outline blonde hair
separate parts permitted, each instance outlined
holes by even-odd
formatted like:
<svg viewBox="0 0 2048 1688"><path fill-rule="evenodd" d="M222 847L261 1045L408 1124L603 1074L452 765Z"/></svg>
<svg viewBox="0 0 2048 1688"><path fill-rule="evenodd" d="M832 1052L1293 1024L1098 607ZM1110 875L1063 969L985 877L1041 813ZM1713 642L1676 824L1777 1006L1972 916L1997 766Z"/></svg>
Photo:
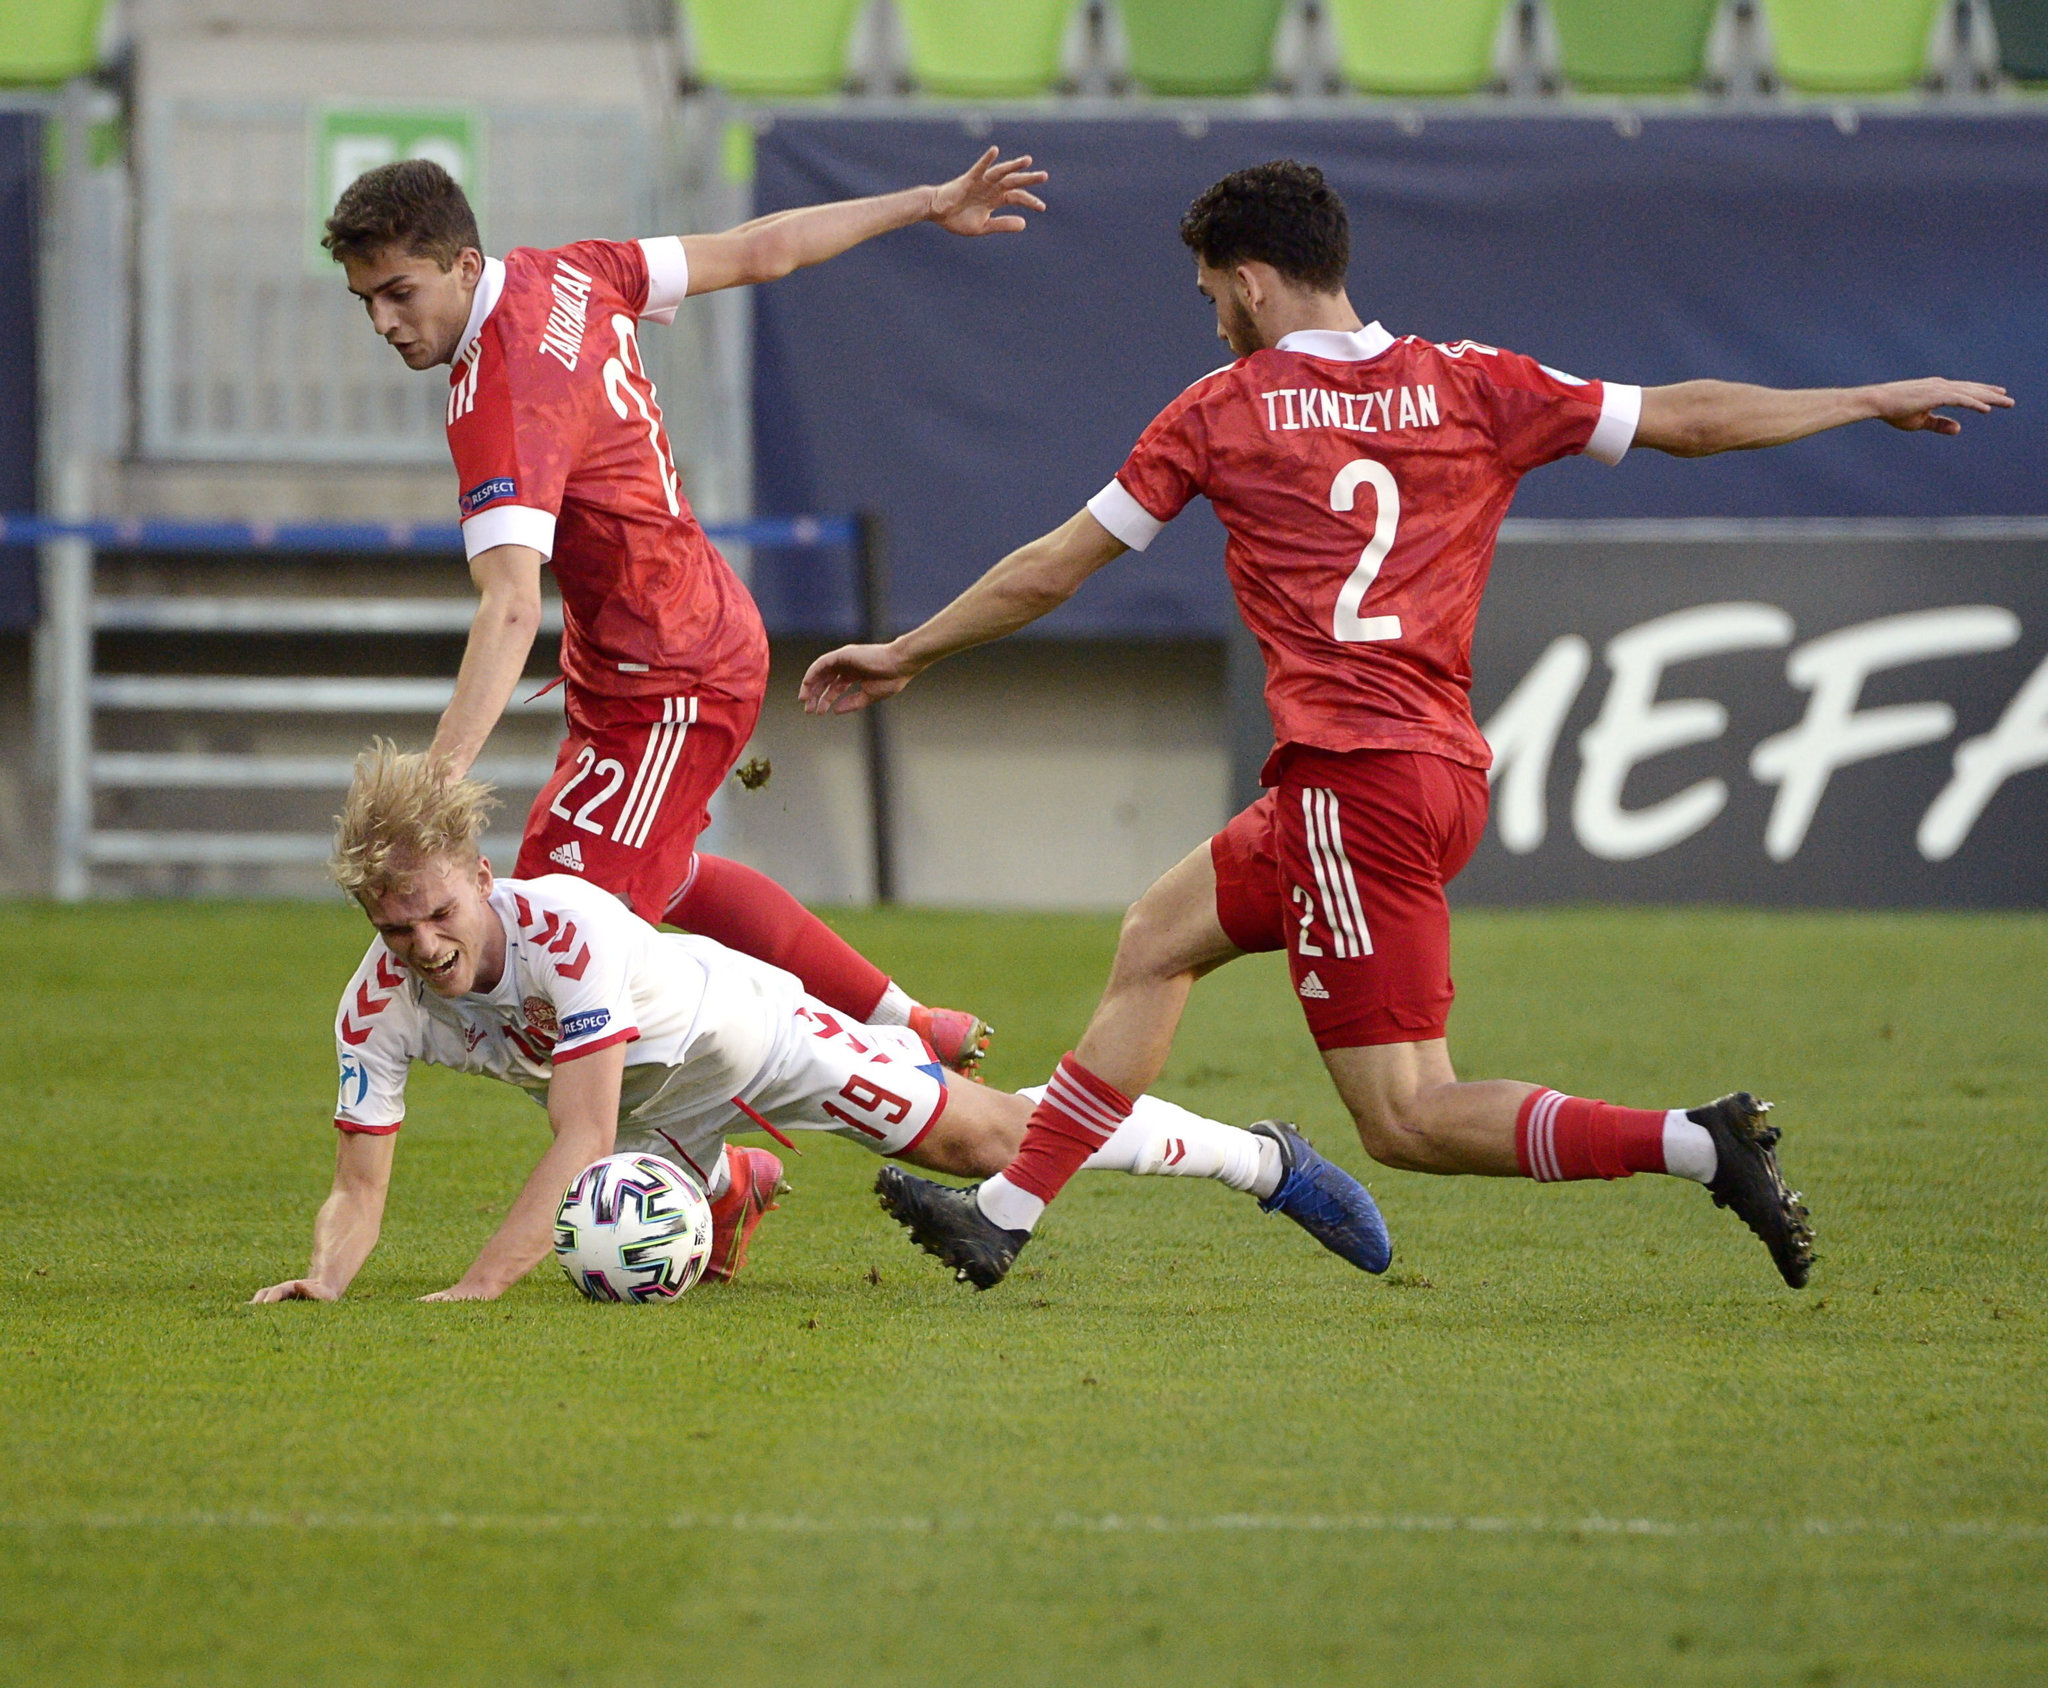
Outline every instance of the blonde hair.
<svg viewBox="0 0 2048 1688"><path fill-rule="evenodd" d="M476 860L486 816L498 805L490 785L472 778L446 779L445 764L422 753L402 753L393 742L379 738L355 760L353 780L335 823L334 851L328 865L333 881L350 896L405 889L421 866L433 859Z"/></svg>

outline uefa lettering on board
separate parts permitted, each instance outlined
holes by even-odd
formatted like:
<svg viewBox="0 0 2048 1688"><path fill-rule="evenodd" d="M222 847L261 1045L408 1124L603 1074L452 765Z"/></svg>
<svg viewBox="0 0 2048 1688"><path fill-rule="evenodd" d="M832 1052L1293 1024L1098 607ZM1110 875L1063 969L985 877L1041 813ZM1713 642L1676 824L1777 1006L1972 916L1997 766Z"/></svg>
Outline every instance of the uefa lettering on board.
<svg viewBox="0 0 2048 1688"><path fill-rule="evenodd" d="M403 159L427 159L442 166L461 185L481 221L483 214L485 119L472 107L444 105L330 104L314 108L309 119L306 256L311 272L331 278L332 262L320 245L325 220L343 189L368 170Z"/></svg>

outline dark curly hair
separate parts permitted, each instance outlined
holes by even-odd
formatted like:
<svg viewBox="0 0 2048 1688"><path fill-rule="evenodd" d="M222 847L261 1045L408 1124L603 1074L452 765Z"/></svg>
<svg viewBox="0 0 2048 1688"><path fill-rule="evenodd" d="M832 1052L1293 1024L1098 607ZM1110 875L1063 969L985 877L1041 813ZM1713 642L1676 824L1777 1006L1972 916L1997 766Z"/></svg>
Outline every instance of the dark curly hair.
<svg viewBox="0 0 2048 1688"><path fill-rule="evenodd" d="M1318 168L1291 160L1277 160L1233 172L1206 190L1192 204L1180 223L1181 240L1211 269L1227 269L1246 261L1264 262L1295 283L1323 292L1337 292L1343 285L1349 258L1348 219L1342 202Z"/></svg>
<svg viewBox="0 0 2048 1688"><path fill-rule="evenodd" d="M336 260L363 259L395 247L410 255L429 257L444 271L451 268L464 248L482 249L475 215L460 185L439 164L415 158L381 166L362 174L343 191L326 223L322 244Z"/></svg>

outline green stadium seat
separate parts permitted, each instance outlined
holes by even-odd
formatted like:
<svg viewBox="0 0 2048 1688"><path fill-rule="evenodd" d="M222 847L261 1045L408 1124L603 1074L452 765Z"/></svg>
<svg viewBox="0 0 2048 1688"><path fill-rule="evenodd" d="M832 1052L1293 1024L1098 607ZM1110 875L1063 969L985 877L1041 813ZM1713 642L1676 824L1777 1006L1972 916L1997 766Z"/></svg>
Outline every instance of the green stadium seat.
<svg viewBox="0 0 2048 1688"><path fill-rule="evenodd" d="M1929 40L1940 0L1762 0L1776 50L1778 74L1792 87L1815 93L1885 92L1910 87L1926 73Z"/></svg>
<svg viewBox="0 0 2048 1688"><path fill-rule="evenodd" d="M1272 47L1282 0L1119 0L1129 50L1129 70L1134 81L1151 93L1166 95L1235 95L1263 88L1270 76Z"/></svg>
<svg viewBox="0 0 2048 1688"><path fill-rule="evenodd" d="M863 0L689 0L686 7L695 51L695 75L703 82L736 94L780 97L822 94L837 90L845 80L848 41Z"/></svg>
<svg viewBox="0 0 2048 1688"><path fill-rule="evenodd" d="M1992 0L1991 8L1998 39L2001 67L2006 74L2022 82L2048 83L2048 0Z"/></svg>
<svg viewBox="0 0 2048 1688"><path fill-rule="evenodd" d="M57 84L90 71L96 62L98 34L104 0L17 0L0 6L0 84Z"/></svg>
<svg viewBox="0 0 2048 1688"><path fill-rule="evenodd" d="M1059 79L1062 36L1076 0L895 0L910 46L911 74L922 89L935 94L970 97L1025 96L1049 91Z"/></svg>
<svg viewBox="0 0 2048 1688"><path fill-rule="evenodd" d="M1690 88L1701 78L1705 45L1721 0L1549 0L1558 35L1564 79L1578 89L1597 92L1647 92Z"/></svg>
<svg viewBox="0 0 2048 1688"><path fill-rule="evenodd" d="M1505 0L1329 0L1328 10L1337 35L1341 73L1349 85L1364 92L1419 95L1468 93L1493 81L1492 50Z"/></svg>

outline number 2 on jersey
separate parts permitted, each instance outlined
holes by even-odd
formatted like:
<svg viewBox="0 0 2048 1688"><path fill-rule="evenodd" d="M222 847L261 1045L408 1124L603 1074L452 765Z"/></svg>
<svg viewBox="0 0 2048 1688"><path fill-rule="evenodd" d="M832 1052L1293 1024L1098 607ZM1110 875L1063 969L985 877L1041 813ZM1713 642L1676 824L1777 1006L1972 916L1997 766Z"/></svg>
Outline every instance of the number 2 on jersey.
<svg viewBox="0 0 2048 1688"><path fill-rule="evenodd" d="M608 359L602 370L604 390L613 410L623 420L629 420L628 398L646 424L669 514L680 514L680 482L661 424L661 415L639 353L635 322L628 316L616 313L611 320L619 348L618 356ZM638 386L628 376L638 376Z"/></svg>
<svg viewBox="0 0 2048 1688"><path fill-rule="evenodd" d="M1361 457L1345 465L1336 476L1329 495L1332 512L1352 512L1359 484L1369 484L1375 494L1376 511L1373 534L1337 597L1332 634L1338 642L1370 642L1398 639L1403 634L1399 617L1387 615L1364 617L1359 612L1395 540L1400 514L1399 490L1391 472L1383 463Z"/></svg>

